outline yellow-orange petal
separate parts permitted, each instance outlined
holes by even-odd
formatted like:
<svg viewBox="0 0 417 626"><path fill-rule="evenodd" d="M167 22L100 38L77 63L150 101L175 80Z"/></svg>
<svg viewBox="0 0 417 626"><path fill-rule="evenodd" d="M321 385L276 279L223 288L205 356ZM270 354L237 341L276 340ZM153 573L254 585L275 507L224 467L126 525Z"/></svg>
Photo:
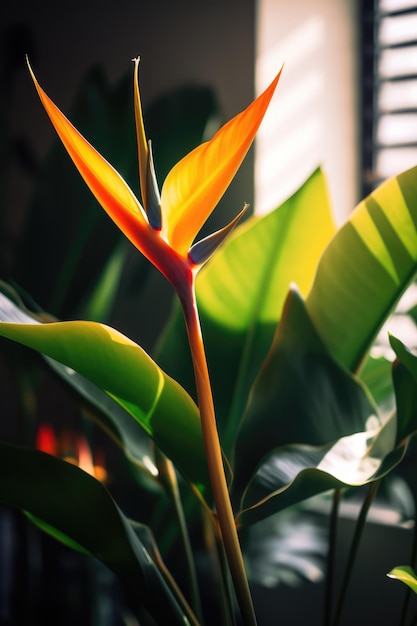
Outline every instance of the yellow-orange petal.
<svg viewBox="0 0 417 626"><path fill-rule="evenodd" d="M245 156L254 138L274 92L281 73L280 71L268 88L243 111L222 127L211 140L199 146L187 155L172 168L163 184L161 196L162 224L162 232L174 249L182 255L186 254L198 232L213 210L226 190Z"/></svg>
<svg viewBox="0 0 417 626"><path fill-rule="evenodd" d="M149 227L144 211L133 192L121 176L75 128L41 88L28 61L29 70L42 103L57 133L78 170L88 186L102 207L125 234L131 239L124 226L127 220L131 224L133 217L137 223L139 231L144 226Z"/></svg>

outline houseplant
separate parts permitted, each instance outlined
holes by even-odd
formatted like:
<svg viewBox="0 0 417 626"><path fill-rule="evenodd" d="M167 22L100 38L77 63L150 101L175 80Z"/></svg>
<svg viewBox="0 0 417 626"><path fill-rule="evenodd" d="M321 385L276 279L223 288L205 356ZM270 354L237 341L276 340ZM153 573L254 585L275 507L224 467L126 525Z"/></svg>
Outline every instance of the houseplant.
<svg viewBox="0 0 417 626"><path fill-rule="evenodd" d="M215 135L178 162L167 175L160 194L142 115L136 58L133 79L140 180L141 204L120 176L73 127L45 93L31 72L38 94L69 155L101 205L128 238L172 284L179 298L156 349L156 362L133 341L102 323L87 321L59 322L37 310L6 284L2 288L0 335L43 353L50 367L88 403L116 438L135 467L172 497L186 556L189 586L183 593L163 563L149 528L128 519L102 484L82 470L39 450L2 443L0 462L0 501L23 510L35 524L71 547L96 556L112 569L129 591L134 613L160 623L197 624L204 621L188 529L201 522L208 551L217 566L219 614L224 624L233 624L237 613L245 625L257 623L238 534L245 528L322 493L334 492L335 510L342 491L369 485L341 595L333 607L329 594L325 618L330 625L339 623L345 591L366 514L379 484L402 462L417 425L417 358L395 336L390 339L396 357L392 364L369 355L375 337L417 271L417 167L388 180L359 205L341 228L334 227L323 171L314 172L301 189L268 216L250 218L237 228L246 207L224 228L195 243L195 237L221 197L250 146L278 82L279 74L263 94ZM379 409L395 398L395 409L386 414ZM95 504L80 515L86 501Z"/></svg>

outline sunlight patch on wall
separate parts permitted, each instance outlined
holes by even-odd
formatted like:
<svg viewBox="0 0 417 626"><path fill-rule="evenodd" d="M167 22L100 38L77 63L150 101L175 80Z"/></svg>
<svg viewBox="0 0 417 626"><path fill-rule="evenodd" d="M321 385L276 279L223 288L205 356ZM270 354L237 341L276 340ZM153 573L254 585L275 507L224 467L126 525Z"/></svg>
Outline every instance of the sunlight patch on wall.
<svg viewBox="0 0 417 626"><path fill-rule="evenodd" d="M256 84L257 94L262 91L284 62L284 71L269 110L258 134L255 147L255 213L260 214L270 211L297 189L318 165L323 165L328 179L336 220L341 222L357 202L357 125L355 84L356 66L354 39L353 3L321 1L295 0L290 4L281 0L260 0L258 4Z"/></svg>

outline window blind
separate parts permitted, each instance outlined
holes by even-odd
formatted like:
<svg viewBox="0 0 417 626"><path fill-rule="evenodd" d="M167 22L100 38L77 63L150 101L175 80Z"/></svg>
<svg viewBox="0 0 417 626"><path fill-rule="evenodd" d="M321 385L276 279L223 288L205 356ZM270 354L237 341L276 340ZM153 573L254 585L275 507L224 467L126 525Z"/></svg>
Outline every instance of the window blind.
<svg viewBox="0 0 417 626"><path fill-rule="evenodd" d="M367 193L384 179L417 164L417 2L413 0L375 0L364 3L362 34L363 48L363 192Z"/></svg>

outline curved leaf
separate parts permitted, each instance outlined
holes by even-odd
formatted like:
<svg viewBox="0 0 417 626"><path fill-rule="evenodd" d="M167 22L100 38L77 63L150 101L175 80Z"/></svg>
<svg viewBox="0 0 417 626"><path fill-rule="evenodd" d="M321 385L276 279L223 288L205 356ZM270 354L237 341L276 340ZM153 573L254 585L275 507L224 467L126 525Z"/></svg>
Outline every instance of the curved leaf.
<svg viewBox="0 0 417 626"><path fill-rule="evenodd" d="M271 351L254 386L247 413L237 440L234 495L241 500L238 520L240 524L251 523L324 491L340 487L359 486L379 479L387 474L402 460L408 445L409 438L417 429L417 414L415 410L417 394L417 379L405 378L405 367L397 363L393 369L396 395L404 398L403 404L398 403L398 411L381 424L367 390L355 376L331 359L312 325L302 299L293 291L290 295ZM417 377L417 356L412 364Z"/></svg>
<svg viewBox="0 0 417 626"><path fill-rule="evenodd" d="M235 497L244 492L246 486L266 455L285 446L301 446L303 450L313 447L324 455L337 440L366 430L366 425L370 417L379 426L376 409L366 391L357 379L331 359L311 323L300 295L293 288L289 295L273 345L254 385L248 405L236 442L235 451Z"/></svg>
<svg viewBox="0 0 417 626"><path fill-rule="evenodd" d="M316 278L306 301L306 305L312 321L333 357L340 363L354 371L359 368L377 333L417 271L417 166L388 180L360 203L347 222L337 233L328 246L318 266Z"/></svg>
<svg viewBox="0 0 417 626"><path fill-rule="evenodd" d="M318 169L296 193L272 213L261 218L252 217L239 227L213 256L197 277L196 292L223 446L227 453L234 438L254 379L270 347L290 283L295 281L306 295L312 283L319 257L335 230L332 218L324 175ZM194 378L182 313L177 305L157 351L158 362L192 394L194 389Z"/></svg>
<svg viewBox="0 0 417 626"><path fill-rule="evenodd" d="M387 575L389 577L400 581L407 585L413 592L417 594L417 576L413 569L409 566L397 566L390 571Z"/></svg>
<svg viewBox="0 0 417 626"><path fill-rule="evenodd" d="M331 446L319 449L295 446L291 449L283 449L267 458L250 484L243 504L244 508L237 515L238 525L254 523L293 505L326 491L348 487L361 486L381 479L394 469L404 458L407 445L403 443L392 450L387 444L387 438L381 429L369 443L369 448L365 450L365 443L370 434L364 433L357 434L362 446L356 448L357 436L352 436L351 444L345 448L343 440L335 443L334 450ZM327 463L335 470L340 466L345 470L343 477L328 470ZM351 469L358 471L350 478ZM383 449L386 455L380 454Z"/></svg>
<svg viewBox="0 0 417 626"><path fill-rule="evenodd" d="M38 520L49 533L72 548L76 547L98 558L116 574L127 587L135 604L143 604L159 622L185 626L189 622L165 582L154 562L151 554L132 529L129 522L104 486L98 481L75 466L38 451L0 442L0 502L25 511Z"/></svg>
<svg viewBox="0 0 417 626"><path fill-rule="evenodd" d="M0 293L0 335L21 343L46 355L70 368L68 375L74 370L99 387L125 409L142 427L188 479L203 490L209 485L198 409L186 392L172 379L166 375L138 345L110 327L92 322L60 322L44 324L34 323L10 323L9 315L16 316L15 308L5 296Z"/></svg>
<svg viewBox="0 0 417 626"><path fill-rule="evenodd" d="M361 380L369 390L378 406L384 413L390 412L394 407L394 392L391 372L393 363L384 356L375 356L369 355L364 364L359 375Z"/></svg>
<svg viewBox="0 0 417 626"><path fill-rule="evenodd" d="M417 357L398 339L391 335L390 338L390 343L397 356L397 360L394 364L393 369L393 377L396 400L397 411L400 418L397 435L397 440L403 439L409 435L416 419L417 409Z"/></svg>
<svg viewBox="0 0 417 626"><path fill-rule="evenodd" d="M153 454L151 450L150 438L126 410L103 391L80 374L55 360L43 355L46 362L52 370L72 388L99 414L101 425L112 431L122 446L126 455L136 466L144 470L146 474L154 473L152 467ZM41 311L35 312L27 308L23 302L20 293L6 283L0 281L0 303L3 298L7 298L8 321L18 323L26 323L30 324L47 314Z"/></svg>

